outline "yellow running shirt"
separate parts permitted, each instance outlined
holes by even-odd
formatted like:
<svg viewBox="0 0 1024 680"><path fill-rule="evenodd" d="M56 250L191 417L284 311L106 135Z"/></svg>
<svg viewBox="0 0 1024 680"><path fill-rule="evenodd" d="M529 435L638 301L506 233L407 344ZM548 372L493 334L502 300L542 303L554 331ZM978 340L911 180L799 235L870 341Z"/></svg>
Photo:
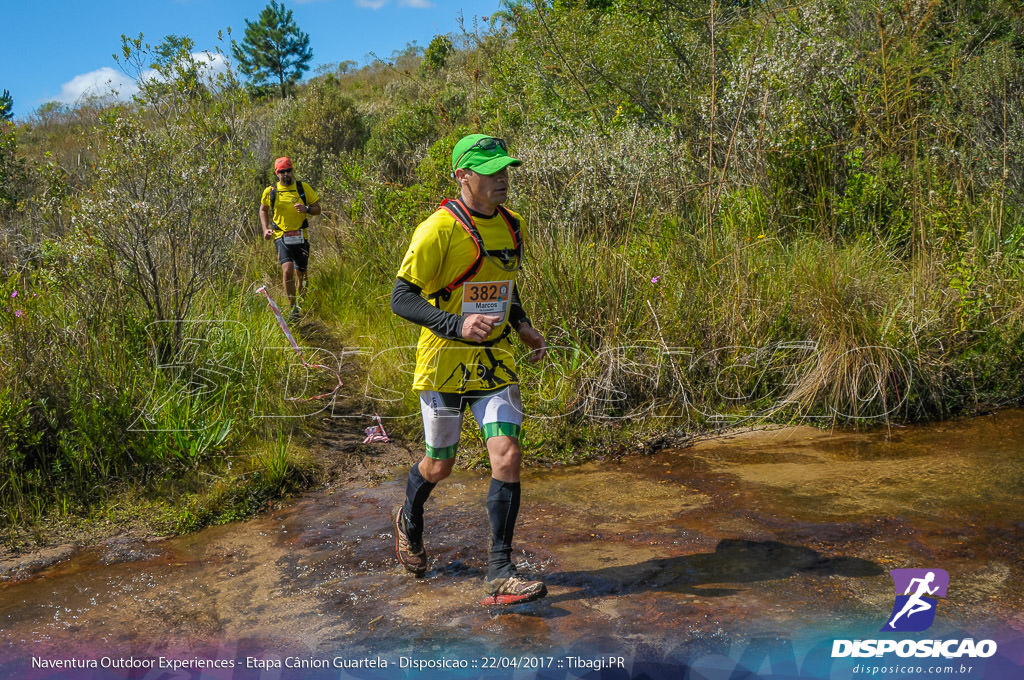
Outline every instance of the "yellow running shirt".
<svg viewBox="0 0 1024 680"><path fill-rule="evenodd" d="M506 336L489 348L441 338L424 326L419 335L413 391L431 390L452 393L495 389L518 382L510 337ZM397 276L421 288L424 294L434 293L456 280L475 260L477 250L473 239L447 210L439 209L417 227ZM449 299L438 298L431 303L448 312L459 315L482 313L501 317L501 322L496 324L488 340L500 337L508 323L508 314L517 272L506 272L490 258L485 256L477 273L459 288L453 291ZM514 249L514 237L500 213L491 218L473 218L486 250ZM517 213L510 211L519 221L522 233L524 220Z"/></svg>
<svg viewBox="0 0 1024 680"><path fill-rule="evenodd" d="M294 204L302 202L298 189L297 182L293 182L291 186L286 187L277 181L277 189L274 206L270 205L270 195L273 187L267 187L262 194L261 203L271 208L271 215L274 226L274 239L281 238L285 232L298 231L309 215L300 213L294 208ZM319 201L318 193L307 183L302 183L307 207ZM307 236L303 229L303 237Z"/></svg>

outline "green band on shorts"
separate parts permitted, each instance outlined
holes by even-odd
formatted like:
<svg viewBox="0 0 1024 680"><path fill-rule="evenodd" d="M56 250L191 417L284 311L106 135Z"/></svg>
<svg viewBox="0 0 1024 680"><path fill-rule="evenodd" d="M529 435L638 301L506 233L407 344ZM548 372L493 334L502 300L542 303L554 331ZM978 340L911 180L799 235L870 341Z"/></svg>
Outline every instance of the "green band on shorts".
<svg viewBox="0 0 1024 680"><path fill-rule="evenodd" d="M500 436L506 436L518 439L521 431L521 426L513 423L495 422L485 423L482 427L483 437L485 441L491 437Z"/></svg>
<svg viewBox="0 0 1024 680"><path fill-rule="evenodd" d="M449 446L437 448L431 446L428 444L425 446L426 454L429 458L439 460L447 460L455 457L457 449L457 444Z"/></svg>

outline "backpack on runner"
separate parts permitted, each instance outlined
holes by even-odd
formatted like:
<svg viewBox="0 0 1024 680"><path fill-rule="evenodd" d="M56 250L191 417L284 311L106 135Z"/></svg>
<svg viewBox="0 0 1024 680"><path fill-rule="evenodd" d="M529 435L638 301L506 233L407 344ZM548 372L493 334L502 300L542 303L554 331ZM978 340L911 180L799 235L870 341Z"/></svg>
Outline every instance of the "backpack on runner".
<svg viewBox="0 0 1024 680"><path fill-rule="evenodd" d="M270 188L270 194L269 198L272 210L272 216L276 218L277 181ZM297 191L303 204L306 204L306 199L303 185L301 181L296 180ZM300 229L304 229L308 228L308 218L305 218L300 228Z"/></svg>

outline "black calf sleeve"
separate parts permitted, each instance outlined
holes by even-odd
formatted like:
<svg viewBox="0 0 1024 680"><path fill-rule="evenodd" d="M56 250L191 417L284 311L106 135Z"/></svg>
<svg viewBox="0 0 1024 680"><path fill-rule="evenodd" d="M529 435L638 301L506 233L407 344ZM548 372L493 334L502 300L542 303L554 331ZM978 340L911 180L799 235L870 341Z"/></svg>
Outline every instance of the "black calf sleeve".
<svg viewBox="0 0 1024 680"><path fill-rule="evenodd" d="M492 538L488 561L488 579L507 577L512 574L513 566L511 560L512 541L520 505L521 487L519 482L504 482L491 478L487 502Z"/></svg>
<svg viewBox="0 0 1024 680"><path fill-rule="evenodd" d="M421 474L416 463L411 469L408 476L404 511L409 524L412 531L422 531L423 523L423 511L425 503L436 484L426 480Z"/></svg>

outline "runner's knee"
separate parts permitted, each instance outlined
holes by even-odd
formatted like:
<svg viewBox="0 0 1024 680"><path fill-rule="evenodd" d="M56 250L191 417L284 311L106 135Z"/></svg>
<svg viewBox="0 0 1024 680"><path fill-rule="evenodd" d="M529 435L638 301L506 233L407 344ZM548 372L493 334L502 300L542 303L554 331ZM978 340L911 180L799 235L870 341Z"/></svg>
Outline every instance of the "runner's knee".
<svg viewBox="0 0 1024 680"><path fill-rule="evenodd" d="M517 481L522 463L522 455L518 439L510 436L497 436L487 439L487 447L493 475L497 479L505 481Z"/></svg>
<svg viewBox="0 0 1024 680"><path fill-rule="evenodd" d="M426 456L419 462L419 469L421 476L428 481L435 484L449 476L454 466L455 459L454 457L442 460L432 458Z"/></svg>

